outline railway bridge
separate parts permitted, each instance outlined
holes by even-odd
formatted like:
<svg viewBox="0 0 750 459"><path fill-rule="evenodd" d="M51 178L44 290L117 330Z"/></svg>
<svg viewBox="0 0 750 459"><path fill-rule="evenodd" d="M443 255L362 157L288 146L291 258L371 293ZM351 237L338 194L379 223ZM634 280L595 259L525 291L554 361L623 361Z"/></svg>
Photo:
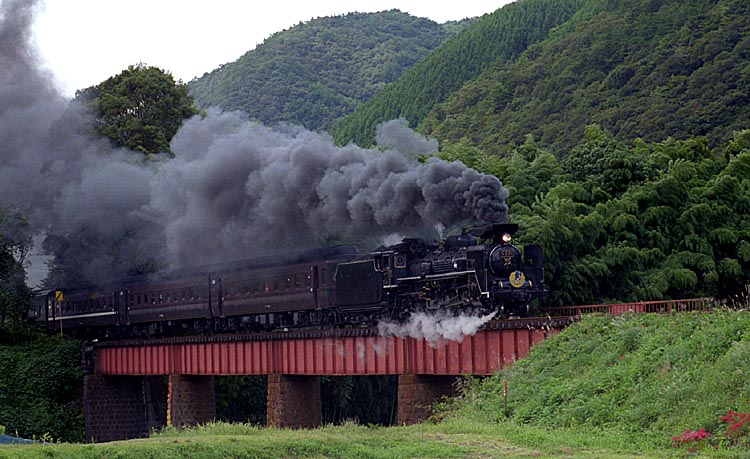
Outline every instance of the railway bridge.
<svg viewBox="0 0 750 459"><path fill-rule="evenodd" d="M443 341L437 344L421 339L379 336L377 329L299 330L288 332L183 337L86 343L83 354L86 439L97 442L146 436L152 430L167 425L179 427L208 422L215 418L214 377L235 375L267 375L267 423L279 427L313 427L321 424L320 376L394 375L398 377L397 418L399 424L417 423L428 415L430 406L436 399L452 393L453 383L459 375L490 375L529 353L530 348L589 312L602 312L615 315L630 311L637 313L703 309L709 304L707 299L688 300L581 306L556 309L543 318L519 319L490 322L475 334L460 341Z"/></svg>

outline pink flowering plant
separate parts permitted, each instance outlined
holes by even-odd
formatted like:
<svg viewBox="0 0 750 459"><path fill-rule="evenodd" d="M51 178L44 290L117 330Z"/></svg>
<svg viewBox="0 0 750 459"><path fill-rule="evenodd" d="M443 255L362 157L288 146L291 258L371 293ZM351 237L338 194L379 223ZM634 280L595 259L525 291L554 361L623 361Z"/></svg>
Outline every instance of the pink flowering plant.
<svg viewBox="0 0 750 459"><path fill-rule="evenodd" d="M741 443L747 444L750 439L750 413L739 413L732 410L729 410L726 415L719 419L725 424L725 436L731 446L737 445Z"/></svg>
<svg viewBox="0 0 750 459"><path fill-rule="evenodd" d="M702 450L709 446L715 449L719 449L719 444L725 447L750 447L750 412L742 413L729 410L726 415L719 418L719 421L723 423L724 431L719 433L715 436L709 432L702 428L698 430L685 430L679 435L672 438L672 447L686 450L690 452L697 452Z"/></svg>
<svg viewBox="0 0 750 459"><path fill-rule="evenodd" d="M672 447L677 448L686 449L691 452L695 452L700 451L709 445L709 440L712 436L712 434L702 428L696 431L687 429L679 435L672 438Z"/></svg>

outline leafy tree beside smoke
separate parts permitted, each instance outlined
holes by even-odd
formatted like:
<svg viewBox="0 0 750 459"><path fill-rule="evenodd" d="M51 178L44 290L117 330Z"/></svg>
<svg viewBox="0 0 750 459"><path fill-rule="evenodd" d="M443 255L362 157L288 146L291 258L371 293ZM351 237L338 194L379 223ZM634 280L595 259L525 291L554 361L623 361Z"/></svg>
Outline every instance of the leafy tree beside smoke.
<svg viewBox="0 0 750 459"><path fill-rule="evenodd" d="M25 282L25 274L23 263L31 245L31 238L28 224L21 214L0 209L0 324L7 322L18 322L23 321L30 307L31 293Z"/></svg>
<svg viewBox="0 0 750 459"><path fill-rule="evenodd" d="M96 133L108 137L117 147L124 147L147 154L172 153L169 146L171 140L184 120L197 113L193 105L193 98L188 93L188 86L175 80L170 74L156 67L140 64L133 66L97 85L76 92L76 99L94 110L96 118Z"/></svg>

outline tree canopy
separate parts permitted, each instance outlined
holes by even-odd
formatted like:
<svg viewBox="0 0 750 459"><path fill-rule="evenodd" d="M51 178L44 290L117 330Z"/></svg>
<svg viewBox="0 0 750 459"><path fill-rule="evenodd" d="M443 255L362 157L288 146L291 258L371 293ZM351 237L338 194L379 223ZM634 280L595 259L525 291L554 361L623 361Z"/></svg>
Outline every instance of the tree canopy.
<svg viewBox="0 0 750 459"><path fill-rule="evenodd" d="M586 0L529 0L521 2L515 2L479 19L464 31L447 41L428 56L409 69L404 75L358 108L350 115L336 123L331 130L337 142L343 144L352 141L364 146L369 146L374 142L376 125L391 119L404 118L414 127L435 107L464 85L499 63L514 60L529 46L546 38L551 29L565 23Z"/></svg>
<svg viewBox="0 0 750 459"><path fill-rule="evenodd" d="M197 113L186 85L176 81L170 74L156 67L139 64L129 67L118 75L112 77L97 85L76 92L76 99L94 110L96 118L96 133L109 138L114 145L124 147L147 154L171 153L169 143L184 120Z"/></svg>
<svg viewBox="0 0 750 459"><path fill-rule="evenodd" d="M486 171L495 170L509 190L509 217L519 224L519 241L541 243L545 254L545 273L551 292L549 300L552 305L570 305L617 301L640 301L708 296L743 302L750 296L750 131L738 131L724 149L709 149L703 137L681 141L670 139L653 143L638 141L628 146L597 126L585 128L586 138L562 162L529 138L507 158L500 159L472 147L447 147L441 154L444 158L465 160ZM482 155L496 159L488 162Z"/></svg>
<svg viewBox="0 0 750 459"><path fill-rule="evenodd" d="M31 236L28 223L20 212L0 209L0 324L7 322L21 322L25 320L31 304L31 290L27 287L24 262L31 247Z"/></svg>

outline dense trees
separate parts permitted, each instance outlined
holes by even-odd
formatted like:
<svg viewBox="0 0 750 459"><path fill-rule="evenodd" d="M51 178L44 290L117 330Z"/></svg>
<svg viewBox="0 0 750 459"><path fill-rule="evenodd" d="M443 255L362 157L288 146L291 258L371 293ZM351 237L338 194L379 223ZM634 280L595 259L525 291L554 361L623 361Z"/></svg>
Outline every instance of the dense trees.
<svg viewBox="0 0 750 459"><path fill-rule="evenodd" d="M95 86L76 92L76 100L91 107L94 111L96 118L96 133L109 138L114 144L147 154L170 153L169 143L183 121L197 112L193 106L193 99L188 93L187 86L174 80L170 74L158 68L141 64L133 66Z"/></svg>
<svg viewBox="0 0 750 459"><path fill-rule="evenodd" d="M508 158L497 161L493 166L510 190L510 218L520 225L519 239L540 243L545 251L547 280L551 289L550 302L554 305L662 299L701 296L714 296L731 300L747 298L750 273L750 131L739 131L724 150L710 150L704 138L646 143L639 140L629 147L595 125L586 129L586 140L561 161L540 147L530 138ZM477 150L464 147L464 153L469 152L467 160L481 168L488 163ZM456 148L447 148L454 160Z"/></svg>

